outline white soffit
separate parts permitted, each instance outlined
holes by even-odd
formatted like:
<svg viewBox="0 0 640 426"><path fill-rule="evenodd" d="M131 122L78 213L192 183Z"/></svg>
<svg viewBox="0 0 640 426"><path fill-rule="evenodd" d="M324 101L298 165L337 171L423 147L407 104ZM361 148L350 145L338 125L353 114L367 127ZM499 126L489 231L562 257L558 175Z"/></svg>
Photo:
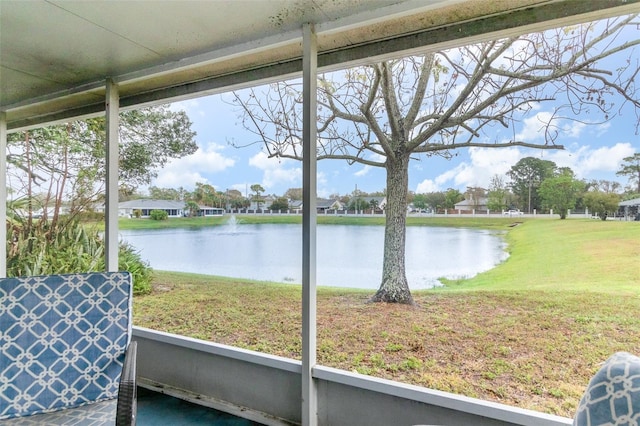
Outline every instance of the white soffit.
<svg viewBox="0 0 640 426"><path fill-rule="evenodd" d="M105 79L112 78L119 86L122 107L126 108L213 93L297 74L301 71L302 24L313 22L318 35L319 67L329 69L426 48L440 48L508 33L527 31L640 11L640 3L636 0L252 0L155 1L0 0L0 110L6 112L8 129L16 130L77 117L96 115L104 111Z"/></svg>

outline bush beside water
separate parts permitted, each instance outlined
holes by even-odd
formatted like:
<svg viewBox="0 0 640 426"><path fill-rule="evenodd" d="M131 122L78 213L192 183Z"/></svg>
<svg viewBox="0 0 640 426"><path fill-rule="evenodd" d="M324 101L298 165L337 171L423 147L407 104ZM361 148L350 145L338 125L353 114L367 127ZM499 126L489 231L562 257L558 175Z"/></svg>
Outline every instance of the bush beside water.
<svg viewBox="0 0 640 426"><path fill-rule="evenodd" d="M168 213L164 210L155 209L150 211L150 218L153 220L166 220L168 217Z"/></svg>
<svg viewBox="0 0 640 426"><path fill-rule="evenodd" d="M77 218L63 216L52 221L45 218L26 218L12 212L8 217L7 260L7 277L101 271L106 270L105 261L105 243L98 230L83 226ZM118 269L129 271L133 277L135 295L150 292L152 271L147 262L143 261L139 253L131 246L123 242L119 246L119 262Z"/></svg>

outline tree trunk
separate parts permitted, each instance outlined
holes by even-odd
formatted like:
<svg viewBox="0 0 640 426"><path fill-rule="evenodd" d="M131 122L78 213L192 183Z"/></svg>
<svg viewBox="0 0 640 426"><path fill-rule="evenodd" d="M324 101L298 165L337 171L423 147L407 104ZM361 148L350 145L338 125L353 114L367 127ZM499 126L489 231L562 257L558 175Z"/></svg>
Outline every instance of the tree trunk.
<svg viewBox="0 0 640 426"><path fill-rule="evenodd" d="M386 220L382 282L378 290L371 300L373 302L386 302L393 303L414 304L408 285L405 270L406 213L408 185L408 176L409 154L402 154L395 158L388 157L386 162L387 180L387 203L385 209Z"/></svg>

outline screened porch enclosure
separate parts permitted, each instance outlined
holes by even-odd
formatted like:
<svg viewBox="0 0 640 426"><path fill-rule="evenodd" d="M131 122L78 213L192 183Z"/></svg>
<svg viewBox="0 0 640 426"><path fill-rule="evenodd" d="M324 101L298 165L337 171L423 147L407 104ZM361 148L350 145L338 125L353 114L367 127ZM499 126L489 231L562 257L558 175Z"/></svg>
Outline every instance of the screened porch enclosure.
<svg viewBox="0 0 640 426"><path fill-rule="evenodd" d="M570 419L367 376L319 365L316 359L316 150L316 77L317 73L432 49L450 48L478 41L639 12L640 4L637 0L614 0L597 2L528 0L508 2L453 0L303 1L241 2L85 2L1 0L0 5L0 147L5 153L9 133L77 119L105 115L107 124L105 234L107 271L118 270L118 117L119 111L225 92L294 77L302 78L304 118L302 286L302 360L298 361L133 326L133 337L138 343L138 376L142 387L226 412L261 424L346 425L404 424L495 425L569 425ZM0 155L0 197L7 201L7 158ZM0 276L6 276L6 244L0 245ZM0 217L7 222L6 202L1 202ZM1 227L0 239L7 240L7 227Z"/></svg>

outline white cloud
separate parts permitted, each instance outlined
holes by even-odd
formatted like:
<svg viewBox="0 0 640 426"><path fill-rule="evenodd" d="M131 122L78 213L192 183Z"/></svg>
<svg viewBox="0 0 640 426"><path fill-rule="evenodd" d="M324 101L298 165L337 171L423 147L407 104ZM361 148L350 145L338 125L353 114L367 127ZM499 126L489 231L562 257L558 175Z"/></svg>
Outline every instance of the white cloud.
<svg viewBox="0 0 640 426"><path fill-rule="evenodd" d="M442 191L450 187L455 187L459 186L459 181L463 180L463 176L469 175L469 166L465 163L461 163L455 167L439 175L434 179L426 179L419 183L416 188L416 193L422 193Z"/></svg>
<svg viewBox="0 0 640 426"><path fill-rule="evenodd" d="M370 161L376 162L382 164L386 161L386 156L376 153L369 153L366 159ZM363 167L354 173L354 176L358 177L362 177L367 175L375 167L370 165L365 164Z"/></svg>
<svg viewBox="0 0 640 426"><path fill-rule="evenodd" d="M416 189L416 193L422 194L427 193L440 191L442 189L438 187L438 185L432 180L430 179L426 179L417 185Z"/></svg>
<svg viewBox="0 0 640 426"><path fill-rule="evenodd" d="M598 137L602 136L605 133L609 130L611 126L611 122L610 121L595 126L595 135Z"/></svg>
<svg viewBox="0 0 640 426"><path fill-rule="evenodd" d="M564 124L563 127L564 135L573 138L578 138L582 134L583 130L587 127L586 123L575 121L570 121Z"/></svg>
<svg viewBox="0 0 640 426"><path fill-rule="evenodd" d="M269 158L264 152L260 151L249 159L249 165L257 168L263 170L276 167L277 163L273 163L274 158Z"/></svg>
<svg viewBox="0 0 640 426"><path fill-rule="evenodd" d="M302 171L301 167L290 167L294 160L278 158L269 158L267 154L261 151L249 159L249 165L257 168L263 171L262 185L267 189L286 184L292 186L301 186Z"/></svg>
<svg viewBox="0 0 640 426"><path fill-rule="evenodd" d="M364 165L362 168L354 173L354 176L358 177L362 177L368 174L371 168L372 167L368 165Z"/></svg>
<svg viewBox="0 0 640 426"><path fill-rule="evenodd" d="M618 170L624 158L633 155L635 151L634 147L629 143L618 143L611 147L602 147L592 151L582 164L582 169L587 173L595 171L603 171L614 172Z"/></svg>
<svg viewBox="0 0 640 426"><path fill-rule="evenodd" d="M530 117L524 119L522 129L516 135L516 139L525 142L541 142L545 137L546 126L551 123L550 132L558 132L559 139L566 138L578 139L583 133L583 131L589 127L589 123L572 120L554 118L551 112L541 111ZM600 133L606 131L606 126L599 125L597 128Z"/></svg>
<svg viewBox="0 0 640 426"><path fill-rule="evenodd" d="M173 188L183 187L187 189L192 189L196 182L209 182L205 174L217 173L235 165L235 160L225 156L219 151L223 151L225 147L211 142L208 146L199 149L194 154L177 159L172 160L165 165L158 177L153 181L153 186Z"/></svg>
<svg viewBox="0 0 640 426"><path fill-rule="evenodd" d="M451 169L441 174L434 179L426 179L417 185L416 192L421 193L439 191L443 191L450 187L457 188L463 190L468 186L475 186L488 187L491 177L497 174L502 176L524 155L518 148L500 148L496 149L488 148L469 148L470 162L463 162Z"/></svg>
<svg viewBox="0 0 640 426"><path fill-rule="evenodd" d="M632 155L636 151L631 143L617 143L612 146L606 146L594 149L588 146L579 147L573 151L569 150L557 151L550 154L547 159L555 162L558 167L570 167L576 174L578 178L587 178L595 173L604 172L609 173L616 172L619 168L623 158Z"/></svg>
<svg viewBox="0 0 640 426"><path fill-rule="evenodd" d="M473 148L469 150L470 156L470 162L462 162L455 167L439 175L434 179L425 179L417 185L416 192L421 193L441 191L451 187L464 191L467 186L477 186L488 187L491 177L497 175L504 176L522 157L535 156L552 161L559 167L570 167L579 179L600 178L602 173L615 173L619 168L623 158L632 155L635 151L631 143L618 143L612 146L593 149L588 146L579 146L575 149L544 151L524 150L516 147L495 149L487 148Z"/></svg>
<svg viewBox="0 0 640 426"><path fill-rule="evenodd" d="M190 116L196 115L202 117L206 116L206 113L201 103L197 97L192 99L188 99L172 103L169 105L169 109L175 112L182 111L186 112Z"/></svg>
<svg viewBox="0 0 640 426"><path fill-rule="evenodd" d="M225 146L211 143L207 146L200 149L194 154L183 159L188 166L194 167L210 173L219 172L235 165L235 160L221 154L220 151L224 151L226 148Z"/></svg>
<svg viewBox="0 0 640 426"><path fill-rule="evenodd" d="M328 183L328 181L326 173L321 171L318 171L316 175L316 179L317 185L318 187L322 186L326 186Z"/></svg>
<svg viewBox="0 0 640 426"><path fill-rule="evenodd" d="M514 163L515 164L522 156L521 150L516 147L512 147L508 148L472 148L469 150L473 166L481 169L485 171L491 171L490 176L506 173Z"/></svg>
<svg viewBox="0 0 640 426"><path fill-rule="evenodd" d="M523 126L520 132L515 135L517 140L528 142L532 142L544 138L544 127L548 124L552 117L550 113L546 112L538 112L533 117L525 118L523 121Z"/></svg>
<svg viewBox="0 0 640 426"><path fill-rule="evenodd" d="M330 188L328 179L326 173L322 171L318 171L317 176L317 196L322 198L326 198L338 191L334 188Z"/></svg>
<svg viewBox="0 0 640 426"><path fill-rule="evenodd" d="M454 186L450 184L452 183L457 186L460 177L464 174L468 174L469 166L463 162L452 169L447 171L436 177L435 182L438 186L443 187L448 184L448 186Z"/></svg>
<svg viewBox="0 0 640 426"><path fill-rule="evenodd" d="M197 182L209 183L207 179L197 172L181 172L163 171L153 182L152 186L156 186L160 188L177 188L182 187L188 190L192 190Z"/></svg>

